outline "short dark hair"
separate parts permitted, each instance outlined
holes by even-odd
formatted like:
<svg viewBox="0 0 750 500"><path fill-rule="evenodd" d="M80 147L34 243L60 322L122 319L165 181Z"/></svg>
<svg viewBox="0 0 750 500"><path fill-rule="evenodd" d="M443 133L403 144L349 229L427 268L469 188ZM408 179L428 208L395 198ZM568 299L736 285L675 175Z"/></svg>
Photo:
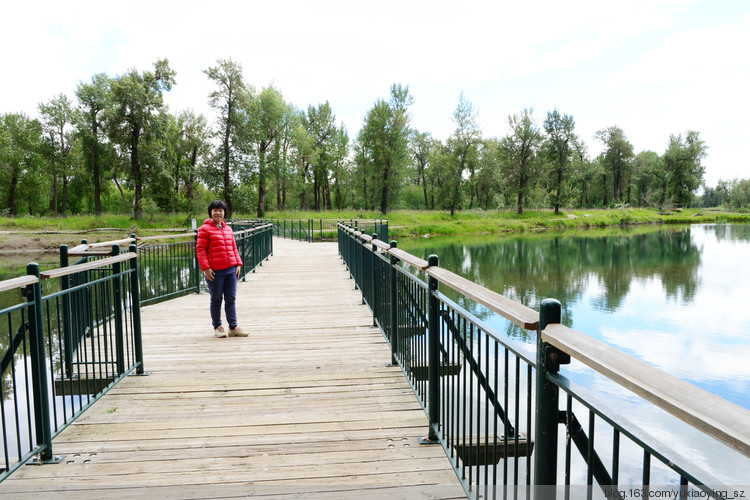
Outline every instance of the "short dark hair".
<svg viewBox="0 0 750 500"><path fill-rule="evenodd" d="M229 209L226 203L218 199L211 202L208 207L208 213L209 219L212 215L212 210L216 208L220 208L224 210L224 218L228 218L229 214Z"/></svg>

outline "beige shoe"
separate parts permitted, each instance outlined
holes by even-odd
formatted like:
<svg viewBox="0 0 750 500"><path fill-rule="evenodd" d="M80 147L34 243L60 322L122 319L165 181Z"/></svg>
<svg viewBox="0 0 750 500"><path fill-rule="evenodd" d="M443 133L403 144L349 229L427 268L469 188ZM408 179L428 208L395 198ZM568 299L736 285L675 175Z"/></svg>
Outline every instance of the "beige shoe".
<svg viewBox="0 0 750 500"><path fill-rule="evenodd" d="M215 329L215 336L218 338L223 338L227 337L227 334L223 327L221 325Z"/></svg>
<svg viewBox="0 0 750 500"><path fill-rule="evenodd" d="M230 329L229 332L229 336L232 337L247 337L248 333L244 332L241 327L240 328L239 326L234 329Z"/></svg>

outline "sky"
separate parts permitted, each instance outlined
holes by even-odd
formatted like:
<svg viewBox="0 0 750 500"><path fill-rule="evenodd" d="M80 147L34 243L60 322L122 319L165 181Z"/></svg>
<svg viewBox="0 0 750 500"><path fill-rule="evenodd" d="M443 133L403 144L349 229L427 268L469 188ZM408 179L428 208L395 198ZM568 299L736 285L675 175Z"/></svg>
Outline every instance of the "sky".
<svg viewBox="0 0 750 500"><path fill-rule="evenodd" d="M365 115L377 99L387 99L392 83L407 85L415 102L410 109L412 127L444 140L456 128L452 118L462 92L475 108L484 137L502 137L508 133L508 117L530 107L540 125L553 108L572 116L591 157L603 149L594 133L612 125L622 128L637 152L648 150L663 154L671 136L696 129L709 148L704 162L706 185L715 186L719 179L750 178L750 162L742 150L750 135L750 1L744 0L591 0L397 1L359 2L350 0L198 1L131 0L124 3L71 0L65 2L44 0L4 4L0 21L3 72L0 78L0 113L23 112L35 118L39 105L62 93L73 99L76 85L101 72L114 77L131 69L150 70L157 59L167 58L176 73L176 86L164 97L172 113L190 109L216 120L207 97L213 86L203 72L221 59L232 59L243 67L245 81L258 89L274 84L287 101L302 109L328 101L339 123L355 138Z"/></svg>

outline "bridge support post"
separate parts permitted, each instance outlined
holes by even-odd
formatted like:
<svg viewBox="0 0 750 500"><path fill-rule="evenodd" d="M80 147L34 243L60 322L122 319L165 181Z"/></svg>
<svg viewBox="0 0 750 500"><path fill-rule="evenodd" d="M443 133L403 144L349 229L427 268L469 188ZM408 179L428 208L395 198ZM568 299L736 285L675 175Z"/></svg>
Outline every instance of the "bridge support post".
<svg viewBox="0 0 750 500"><path fill-rule="evenodd" d="M551 345L542 341L541 333L549 324L559 324L561 320L561 303L554 299L543 299L540 309L539 328L537 334L536 412L534 472L535 498L546 500L554 500L556 496L555 486L557 482L557 453L558 427L560 423L559 400L559 388L555 384L548 380L548 374L557 374L560 364L569 362L569 357Z"/></svg>
<svg viewBox="0 0 750 500"><path fill-rule="evenodd" d="M377 276L377 247L374 242L378 239L377 233L372 233L372 245L371 249L372 253L371 278L372 286L371 292L372 302L371 307L373 315L373 327L377 326L378 306L378 288L379 280Z"/></svg>
<svg viewBox="0 0 750 500"><path fill-rule="evenodd" d="M439 327L439 303L436 295L439 283L436 278L428 275L428 410L429 428L427 437L422 442L423 444L438 443L437 431L439 427L440 394L439 379L440 350ZM437 267L439 263L438 256L433 254L428 257L428 267Z"/></svg>
<svg viewBox="0 0 750 500"><path fill-rule="evenodd" d="M68 376L72 376L73 370L72 365L74 349L74 345L72 325L70 298L69 294L65 293L62 297L63 333L63 348L64 374ZM60 247L60 267L69 267L68 245L62 244ZM61 278L61 289L64 291L70 288L70 276L66 275Z"/></svg>
<svg viewBox="0 0 750 500"><path fill-rule="evenodd" d="M117 376L121 375L125 373L125 361L124 340L123 323L122 290L121 263L117 262L113 264L113 288L115 339L116 358ZM112 244L112 256L120 255L120 248L118 244Z"/></svg>
<svg viewBox="0 0 750 500"><path fill-rule="evenodd" d="M397 264L399 259L391 255L390 260L390 312L391 334L390 343L391 341L391 355L392 353L391 364L398 367L399 336L398 327L398 304L397 299L398 293L397 289L398 285L397 280L398 279ZM390 248L397 248L397 242L393 239L390 243Z"/></svg>
<svg viewBox="0 0 750 500"><path fill-rule="evenodd" d="M130 260L130 267L132 271L131 276L131 281L130 285L131 289L133 317L134 341L135 358L138 365L136 372L137 375L144 375L143 351L142 344L141 314L140 307L139 269L138 260L138 256ZM134 243L129 246L129 252L133 252L137 254L137 245Z"/></svg>
<svg viewBox="0 0 750 500"><path fill-rule="evenodd" d="M44 325L42 304L41 283L39 281L27 287L27 300L33 303L29 316L31 365L32 371L32 387L34 403L34 420L37 445L42 447L39 457L40 462L48 462L53 459L52 446L51 421L49 403L49 393L47 367L44 340ZM40 278L40 268L36 262L27 264L27 274Z"/></svg>

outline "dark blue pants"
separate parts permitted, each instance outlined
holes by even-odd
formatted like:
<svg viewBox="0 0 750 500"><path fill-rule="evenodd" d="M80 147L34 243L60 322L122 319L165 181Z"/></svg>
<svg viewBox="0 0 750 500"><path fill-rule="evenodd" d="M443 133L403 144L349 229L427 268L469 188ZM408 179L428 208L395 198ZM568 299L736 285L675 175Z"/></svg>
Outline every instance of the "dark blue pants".
<svg viewBox="0 0 750 500"><path fill-rule="evenodd" d="M236 270L234 266L223 270L214 271L214 278L212 281L206 280L210 294L210 312L214 330L222 324L221 317L221 310L222 298L224 301L226 318L229 325L230 329L235 329L238 325L235 306L237 285Z"/></svg>

